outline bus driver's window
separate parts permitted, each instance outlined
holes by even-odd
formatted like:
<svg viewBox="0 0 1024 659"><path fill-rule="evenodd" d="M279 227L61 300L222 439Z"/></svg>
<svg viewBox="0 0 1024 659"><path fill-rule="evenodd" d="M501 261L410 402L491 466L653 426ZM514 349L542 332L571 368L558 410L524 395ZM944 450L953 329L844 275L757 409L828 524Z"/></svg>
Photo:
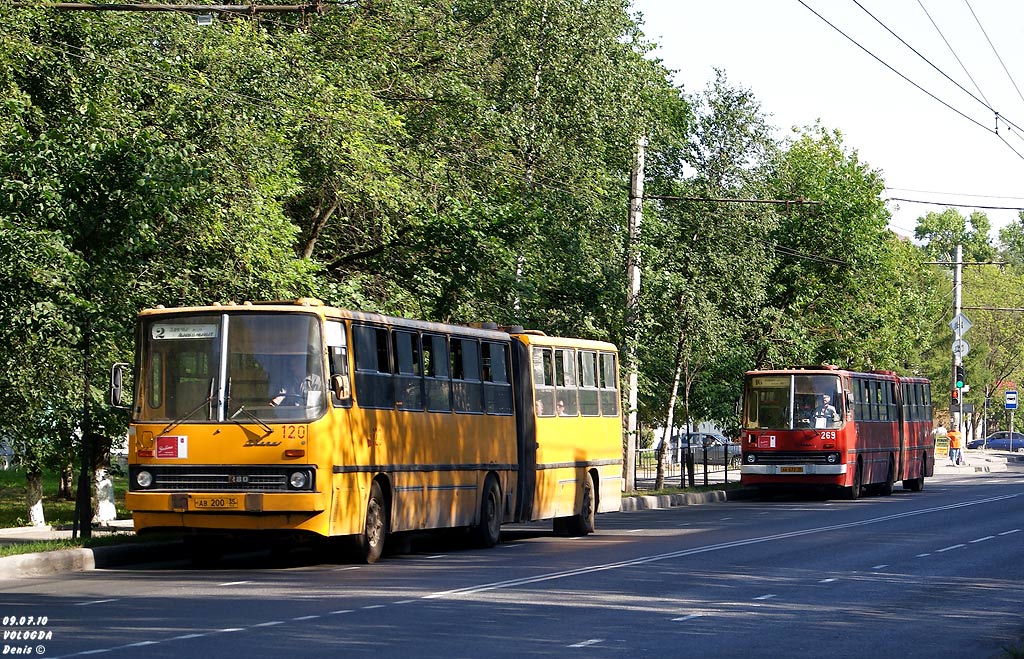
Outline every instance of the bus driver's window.
<svg viewBox="0 0 1024 659"><path fill-rule="evenodd" d="M330 375L330 388L332 392L332 399L335 405L347 407L351 406L351 385L349 376L348 363L347 344L344 323L336 321L326 321L325 326L326 341L328 352Z"/></svg>

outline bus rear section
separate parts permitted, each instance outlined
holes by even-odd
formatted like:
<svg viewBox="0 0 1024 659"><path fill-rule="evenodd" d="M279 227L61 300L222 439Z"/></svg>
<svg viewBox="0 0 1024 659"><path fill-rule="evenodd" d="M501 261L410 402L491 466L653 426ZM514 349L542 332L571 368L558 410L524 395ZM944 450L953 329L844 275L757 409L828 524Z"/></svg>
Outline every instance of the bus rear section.
<svg viewBox="0 0 1024 659"><path fill-rule="evenodd" d="M617 356L615 345L602 342L546 336L538 332L513 332L513 360L517 377L517 421L520 447L519 496L516 506L517 521L553 520L554 531L565 534L584 535L594 531L596 513L620 511L621 505L622 477L622 431Z"/></svg>
<svg viewBox="0 0 1024 659"><path fill-rule="evenodd" d="M826 366L786 370L749 372L745 377L742 433L743 461L741 469L741 482L766 494L780 490L817 490L856 499L865 491L886 495L892 493L894 481L902 480L906 490L921 490L925 476L931 475L931 456L925 435L931 436L931 409L926 380L908 380L909 388L892 372L857 373ZM909 391L913 400L905 399Z"/></svg>

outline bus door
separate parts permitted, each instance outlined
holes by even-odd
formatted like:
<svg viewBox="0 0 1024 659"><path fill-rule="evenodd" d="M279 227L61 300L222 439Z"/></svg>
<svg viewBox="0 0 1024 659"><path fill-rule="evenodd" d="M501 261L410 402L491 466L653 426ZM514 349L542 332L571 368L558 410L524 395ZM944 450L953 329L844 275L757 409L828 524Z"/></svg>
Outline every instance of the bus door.
<svg viewBox="0 0 1024 659"><path fill-rule="evenodd" d="M518 471L514 521L530 520L532 516L532 507L536 485L537 449L537 436L534 394L531 374L532 364L529 345L519 340L513 340L511 355L515 400L522 402L515 409Z"/></svg>

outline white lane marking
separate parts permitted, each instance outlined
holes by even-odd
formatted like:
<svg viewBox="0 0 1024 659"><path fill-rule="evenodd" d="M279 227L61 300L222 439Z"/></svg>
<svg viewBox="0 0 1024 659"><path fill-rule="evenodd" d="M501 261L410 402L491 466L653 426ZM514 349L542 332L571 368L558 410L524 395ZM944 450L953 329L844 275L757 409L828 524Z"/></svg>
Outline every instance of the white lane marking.
<svg viewBox="0 0 1024 659"><path fill-rule="evenodd" d="M386 605L382 605L378 604L379 605L370 605L362 607L360 608L363 610L370 610L377 609L386 608Z"/></svg>
<svg viewBox="0 0 1024 659"><path fill-rule="evenodd" d="M754 600L758 601L762 601L771 599L776 597L778 595L772 594L767 594L753 598Z"/></svg>
<svg viewBox="0 0 1024 659"><path fill-rule="evenodd" d="M827 583L831 583L837 581L837 579L835 578L827 578L819 581L818 583L824 584Z"/></svg>
<svg viewBox="0 0 1024 659"><path fill-rule="evenodd" d="M251 581L235 581L233 582L227 582L219 584L220 587L227 586L231 586L249 584L254 583Z"/></svg>
<svg viewBox="0 0 1024 659"><path fill-rule="evenodd" d="M541 574L534 576L495 582L437 592L423 596L423 599L436 599L474 594L489 591L514 587L587 574L630 567L728 549L871 525L917 516L1011 499L1023 495L1016 493L967 502L962 502L931 508L892 514L875 518L819 527L704 546L662 554L640 557L620 562L588 566L565 571ZM920 553L919 557L928 556Z"/></svg>
<svg viewBox="0 0 1024 659"><path fill-rule="evenodd" d="M407 599L405 600L397 601L392 604L399 605L408 604L416 602L418 600L412 599Z"/></svg>
<svg viewBox="0 0 1024 659"><path fill-rule="evenodd" d="M360 569L360 566L347 566L349 567L344 567L335 569L332 571L347 571Z"/></svg>
<svg viewBox="0 0 1024 659"><path fill-rule="evenodd" d="M433 555L429 556L425 556L424 558L428 560L434 560L439 559L446 558L446 555Z"/></svg>
<svg viewBox="0 0 1024 659"><path fill-rule="evenodd" d="M986 536L969 541L971 544L985 541L996 538L994 537L996 536L988 535L990 536Z"/></svg>
<svg viewBox="0 0 1024 659"><path fill-rule="evenodd" d="M269 622L259 623L252 626L255 628L267 627L274 626L284 624L284 621L267 621Z"/></svg>
<svg viewBox="0 0 1024 659"><path fill-rule="evenodd" d="M600 643L604 641L604 639L592 639L567 646L571 648L580 648L589 646L594 645Z"/></svg>
<svg viewBox="0 0 1024 659"><path fill-rule="evenodd" d="M74 605L78 606L85 606L97 604L107 603L117 601L121 598L112 598L110 599L95 600L91 601L79 602Z"/></svg>
<svg viewBox="0 0 1024 659"><path fill-rule="evenodd" d="M647 529L634 529L626 531L626 533L639 533L644 531Z"/></svg>
<svg viewBox="0 0 1024 659"><path fill-rule="evenodd" d="M557 573L546 574L530 578L505 581L426 595L421 599L433 599L455 595L479 592L568 577L606 570L616 569L732 548L875 524L918 515L927 514L1014 498L1022 495L1012 494L969 502L965 502L939 507L884 516L856 522L814 528L738 541L723 543L603 565L598 565ZM149 644L158 644L173 641L199 638L216 634L252 630L258 627L271 626L272 623L256 623L246 628L225 628L202 633L184 634L157 641L145 642ZM139 646L138 643L76 652L63 657L84 656L98 654ZM323 615L335 615L355 612L351 609L342 609L329 612ZM120 598L77 603L83 605L115 601ZM1011 529L998 535L1002 536L1019 533L1021 529ZM362 607L362 610L385 608L386 604ZM359 569L358 565L338 569L333 571ZM601 643L604 639L593 639L585 644ZM761 596L766 599L775 595ZM578 644L570 647L585 647ZM920 553L918 557L929 556Z"/></svg>
<svg viewBox="0 0 1024 659"><path fill-rule="evenodd" d="M701 617L702 614L697 613L671 619L673 621L679 622L683 622L695 619Z"/></svg>
<svg viewBox="0 0 1024 659"><path fill-rule="evenodd" d="M943 553L951 550L965 547L967 545L960 543L955 545L949 546L936 550L935 553Z"/></svg>
<svg viewBox="0 0 1024 659"><path fill-rule="evenodd" d="M873 565L871 569L875 570L879 570L888 567L888 564L880 564L875 566L874 567Z"/></svg>
<svg viewBox="0 0 1024 659"><path fill-rule="evenodd" d="M919 558L927 557L931 555L930 553L922 553L915 556Z"/></svg>
<svg viewBox="0 0 1024 659"><path fill-rule="evenodd" d="M159 643L159 641L141 641L139 642L130 644L124 647L129 647L133 648L138 647L142 647L150 645L154 645Z"/></svg>
<svg viewBox="0 0 1024 659"><path fill-rule="evenodd" d="M725 521L730 520L733 518L731 517L724 517L719 519L721 520L719 521Z"/></svg>
<svg viewBox="0 0 1024 659"><path fill-rule="evenodd" d="M307 615L305 616L295 617L290 620L295 621L300 621L311 620L316 619L321 617L321 615Z"/></svg>

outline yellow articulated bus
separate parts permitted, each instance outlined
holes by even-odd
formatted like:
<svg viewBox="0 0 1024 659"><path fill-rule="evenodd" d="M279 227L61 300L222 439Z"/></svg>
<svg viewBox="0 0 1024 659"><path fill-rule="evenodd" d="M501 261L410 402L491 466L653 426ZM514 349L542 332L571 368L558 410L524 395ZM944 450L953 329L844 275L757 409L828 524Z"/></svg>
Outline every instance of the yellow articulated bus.
<svg viewBox="0 0 1024 659"><path fill-rule="evenodd" d="M139 317L129 449L129 490L125 498L138 533L178 531L194 541L258 532L355 538L362 560L376 562L390 533L467 526L480 546L494 546L504 523L552 519L555 531L583 535L594 530L594 514L620 510L622 447L616 348L609 343L553 337L520 328L470 327L417 321L328 307L306 297L293 302L247 303L143 311ZM127 365L114 365L111 398L118 405Z"/></svg>

